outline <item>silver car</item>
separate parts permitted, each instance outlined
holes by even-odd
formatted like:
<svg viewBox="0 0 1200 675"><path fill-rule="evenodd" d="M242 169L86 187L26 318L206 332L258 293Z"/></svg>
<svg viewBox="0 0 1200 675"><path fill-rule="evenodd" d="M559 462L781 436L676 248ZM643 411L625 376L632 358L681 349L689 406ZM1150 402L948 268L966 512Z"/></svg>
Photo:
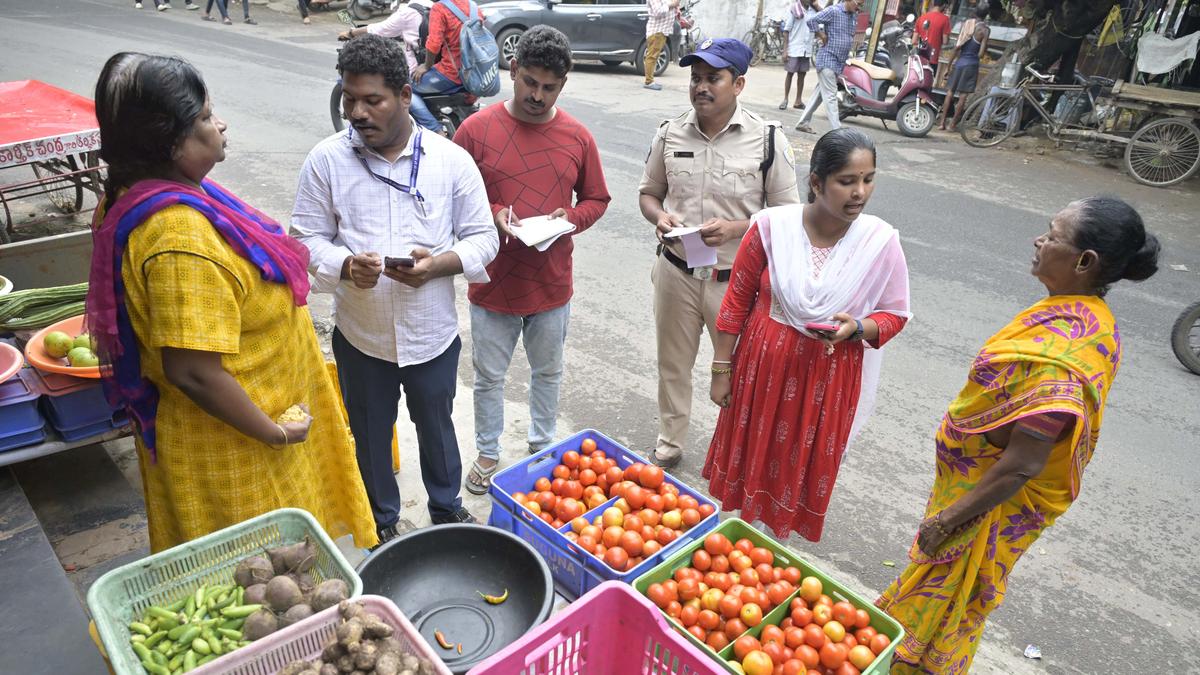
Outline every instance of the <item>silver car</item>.
<svg viewBox="0 0 1200 675"><path fill-rule="evenodd" d="M536 25L543 24L555 27L564 33L571 43L573 57L577 60L599 60L612 69L624 63L632 63L640 76L645 74L644 59L646 46L645 27L649 15L644 1L615 0L495 0L479 4L485 24L496 38L500 49L500 66L505 69L516 54L516 46L524 31ZM661 74L674 59L678 59L681 31L677 21L667 43L655 64L655 75Z"/></svg>

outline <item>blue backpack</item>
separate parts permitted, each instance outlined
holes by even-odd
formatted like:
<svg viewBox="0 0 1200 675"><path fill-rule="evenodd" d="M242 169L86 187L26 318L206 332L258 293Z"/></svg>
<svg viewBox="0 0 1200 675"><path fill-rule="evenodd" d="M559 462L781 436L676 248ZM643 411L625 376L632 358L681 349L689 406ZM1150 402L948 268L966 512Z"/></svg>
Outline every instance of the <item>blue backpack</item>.
<svg viewBox="0 0 1200 675"><path fill-rule="evenodd" d="M500 90L500 82L498 65L499 57L499 50L495 39L484 26L475 2L469 2L470 17L465 16L460 9L449 0L440 0L439 4L443 5L461 21L460 42L462 60L457 68L464 87L471 94L482 97L495 95Z"/></svg>

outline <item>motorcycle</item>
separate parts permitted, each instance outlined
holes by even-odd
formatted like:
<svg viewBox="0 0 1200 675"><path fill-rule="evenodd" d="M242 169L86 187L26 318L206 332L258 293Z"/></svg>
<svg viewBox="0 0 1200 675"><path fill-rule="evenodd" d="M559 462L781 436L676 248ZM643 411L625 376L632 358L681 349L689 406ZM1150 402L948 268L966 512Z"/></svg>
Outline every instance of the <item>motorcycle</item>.
<svg viewBox="0 0 1200 675"><path fill-rule="evenodd" d="M351 16L356 20L361 21L365 21L381 14L389 14L395 11L399 4L399 0L350 0L347 9Z"/></svg>
<svg viewBox="0 0 1200 675"><path fill-rule="evenodd" d="M442 127L442 134L448 138L453 138L456 131L465 119L479 110L479 106L467 92L459 92L442 95L422 95L423 100L428 108L437 118ZM345 130L345 117L342 107L342 82L340 76L331 91L330 100L330 108L331 120L336 133ZM340 12L338 17L345 23L354 27L362 27L361 23L356 25ZM419 56L424 57L423 50L417 52Z"/></svg>
<svg viewBox="0 0 1200 675"><path fill-rule="evenodd" d="M905 35L905 26L893 19L883 24L880 30L876 51L870 63L884 68L893 69L893 63L904 64L904 49L902 40ZM868 40L864 39L856 51L856 58L865 61L868 47ZM865 36L869 38L871 34L871 28L867 27ZM896 75L903 76L903 70Z"/></svg>
<svg viewBox="0 0 1200 675"><path fill-rule="evenodd" d="M1173 326L1171 338L1172 348L1176 356L1182 364L1194 373L1200 375L1200 300L1186 308L1178 318Z"/></svg>
<svg viewBox="0 0 1200 675"><path fill-rule="evenodd" d="M889 69L858 59L849 60L841 75L838 97L840 119L856 116L876 117L882 120L895 119L902 134L909 137L923 137L933 129L938 110L931 93L934 77L934 73L928 59L928 50L921 39L914 43L910 34L898 41L907 51L904 71L897 71L898 62L893 61L893 68Z"/></svg>
<svg viewBox="0 0 1200 675"><path fill-rule="evenodd" d="M696 23L693 13L694 8L702 0L693 0L689 2L681 3L678 12L678 21L682 30L681 53L686 55L694 52L703 38L700 30Z"/></svg>

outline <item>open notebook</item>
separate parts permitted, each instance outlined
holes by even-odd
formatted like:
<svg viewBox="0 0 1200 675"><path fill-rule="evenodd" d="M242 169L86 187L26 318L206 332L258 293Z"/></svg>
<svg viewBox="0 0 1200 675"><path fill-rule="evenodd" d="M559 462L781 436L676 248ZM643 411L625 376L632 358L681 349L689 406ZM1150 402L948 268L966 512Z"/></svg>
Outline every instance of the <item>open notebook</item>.
<svg viewBox="0 0 1200 675"><path fill-rule="evenodd" d="M565 218L550 219L547 215L520 219L522 224L511 228L515 236L528 246L532 246L543 252L559 237L574 230L575 226Z"/></svg>

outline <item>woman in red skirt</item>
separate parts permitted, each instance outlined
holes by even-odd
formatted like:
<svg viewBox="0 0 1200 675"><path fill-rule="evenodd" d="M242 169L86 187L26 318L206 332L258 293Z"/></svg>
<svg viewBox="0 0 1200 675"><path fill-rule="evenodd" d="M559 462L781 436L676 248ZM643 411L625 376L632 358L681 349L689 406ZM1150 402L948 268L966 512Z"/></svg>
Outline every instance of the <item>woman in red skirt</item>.
<svg viewBox="0 0 1200 675"><path fill-rule="evenodd" d="M755 216L739 250L718 319L711 391L712 400L722 407L703 473L725 510L740 509L746 521L760 520L782 538L794 532L818 542L843 452L872 409L880 362L879 348L897 334L910 319L907 268L896 230L879 218L862 213L874 189L876 155L872 140L860 131L843 127L823 135L811 153L808 205L770 208Z"/></svg>

